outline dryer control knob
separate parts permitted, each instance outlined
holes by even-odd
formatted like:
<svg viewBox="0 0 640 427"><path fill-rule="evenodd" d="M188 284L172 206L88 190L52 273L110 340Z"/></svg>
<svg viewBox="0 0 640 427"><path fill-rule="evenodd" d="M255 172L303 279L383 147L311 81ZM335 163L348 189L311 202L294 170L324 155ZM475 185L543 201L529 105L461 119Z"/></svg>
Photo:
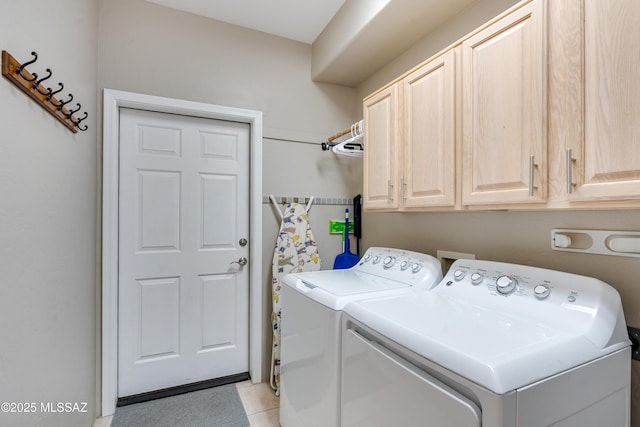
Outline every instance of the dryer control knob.
<svg viewBox="0 0 640 427"><path fill-rule="evenodd" d="M536 285L534 289L534 293L535 297L539 299L543 299L547 298L550 294L550 289L548 286L544 285Z"/></svg>
<svg viewBox="0 0 640 427"><path fill-rule="evenodd" d="M465 272L461 270L456 270L453 275L455 280L458 281L462 280L465 276Z"/></svg>
<svg viewBox="0 0 640 427"><path fill-rule="evenodd" d="M380 256L376 256L378 255L374 256L373 260L373 264L377 264L380 260Z"/></svg>
<svg viewBox="0 0 640 427"><path fill-rule="evenodd" d="M413 265L412 263L411 269L413 273L417 273L421 270L422 266L422 265L418 263L414 263Z"/></svg>
<svg viewBox="0 0 640 427"><path fill-rule="evenodd" d="M483 282L484 277L482 274L478 273L473 273L471 276L471 278L472 284L477 285Z"/></svg>
<svg viewBox="0 0 640 427"><path fill-rule="evenodd" d="M400 263L400 267L402 271L406 270L410 265L409 261L405 260L404 260Z"/></svg>
<svg viewBox="0 0 640 427"><path fill-rule="evenodd" d="M496 288L499 293L504 294L510 294L516 289L517 285L517 280L509 276L504 275L499 277L496 281Z"/></svg>
<svg viewBox="0 0 640 427"><path fill-rule="evenodd" d="M394 264L396 260L396 258L391 256L386 256L383 261L383 264L385 268L391 268Z"/></svg>
<svg viewBox="0 0 640 427"><path fill-rule="evenodd" d="M371 258L371 256L372 255L368 254L364 256L363 261L365 262L369 262Z"/></svg>

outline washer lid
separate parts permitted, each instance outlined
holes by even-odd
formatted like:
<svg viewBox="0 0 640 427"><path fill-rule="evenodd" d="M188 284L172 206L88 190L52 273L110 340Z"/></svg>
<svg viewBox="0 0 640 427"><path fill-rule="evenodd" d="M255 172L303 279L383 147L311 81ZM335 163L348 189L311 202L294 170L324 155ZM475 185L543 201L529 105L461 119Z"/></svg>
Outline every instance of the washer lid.
<svg viewBox="0 0 640 427"><path fill-rule="evenodd" d="M461 301L454 301L433 292L419 292L350 303L344 309L345 313L410 350L498 394L503 394L587 362L624 347L627 343L618 343L603 349L597 347L584 336L522 318L490 310Z"/></svg>
<svg viewBox="0 0 640 427"><path fill-rule="evenodd" d="M285 285L334 310L341 310L348 302L358 299L396 294L412 288L409 284L385 278L351 269L343 270L328 270L290 274L284 277L283 281Z"/></svg>
<svg viewBox="0 0 640 427"><path fill-rule="evenodd" d="M285 286L295 290L335 310L341 310L347 302L354 300L401 293L413 289L429 289L439 283L442 278L441 266L438 260L429 255L406 250L390 248L370 247L359 263L349 269L291 273L285 276L282 280Z"/></svg>
<svg viewBox="0 0 640 427"><path fill-rule="evenodd" d="M616 291L608 285L593 278L531 267L477 260L460 260L455 262L441 283L429 292L412 292L408 294L354 302L343 308L348 315L414 352L499 394L503 394L609 354L629 345L620 298ZM498 289L508 284L515 285L504 289Z"/></svg>

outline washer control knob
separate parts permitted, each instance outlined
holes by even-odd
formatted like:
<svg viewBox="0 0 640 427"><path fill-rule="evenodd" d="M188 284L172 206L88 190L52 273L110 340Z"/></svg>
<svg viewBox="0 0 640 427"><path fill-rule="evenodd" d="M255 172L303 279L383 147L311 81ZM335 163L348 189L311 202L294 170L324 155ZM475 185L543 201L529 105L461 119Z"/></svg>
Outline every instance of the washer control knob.
<svg viewBox="0 0 640 427"><path fill-rule="evenodd" d="M458 281L462 280L465 276L465 272L461 270L456 270L453 275L455 280Z"/></svg>
<svg viewBox="0 0 640 427"><path fill-rule="evenodd" d="M550 294L551 291L549 287L545 285L536 285L534 289L534 293L535 297L542 300L543 299L547 298Z"/></svg>
<svg viewBox="0 0 640 427"><path fill-rule="evenodd" d="M484 276L481 274L476 272L471 275L471 280L472 284L477 285L483 282Z"/></svg>
<svg viewBox="0 0 640 427"><path fill-rule="evenodd" d="M371 258L371 256L372 255L368 254L364 256L363 261L365 262L369 262Z"/></svg>
<svg viewBox="0 0 640 427"><path fill-rule="evenodd" d="M499 277L496 281L496 288L499 293L504 294L510 294L516 289L517 285L517 280L509 276L504 275Z"/></svg>
<svg viewBox="0 0 640 427"><path fill-rule="evenodd" d="M395 264L396 258L391 256L386 256L383 261L383 265L385 268L389 268L393 266Z"/></svg>
<svg viewBox="0 0 640 427"><path fill-rule="evenodd" d="M373 264L377 264L380 260L380 256L377 256L377 255L373 257Z"/></svg>
<svg viewBox="0 0 640 427"><path fill-rule="evenodd" d="M422 265L418 263L414 263L411 265L411 269L413 273L417 273L421 270L422 266Z"/></svg>
<svg viewBox="0 0 640 427"><path fill-rule="evenodd" d="M410 265L409 261L405 260L404 260L400 263L400 267L402 271L406 270Z"/></svg>

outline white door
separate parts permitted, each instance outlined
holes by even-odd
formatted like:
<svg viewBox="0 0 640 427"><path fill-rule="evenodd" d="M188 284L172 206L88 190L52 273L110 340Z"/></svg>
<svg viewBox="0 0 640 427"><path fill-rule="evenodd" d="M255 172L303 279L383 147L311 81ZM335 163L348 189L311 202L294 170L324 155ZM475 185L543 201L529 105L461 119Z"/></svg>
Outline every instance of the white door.
<svg viewBox="0 0 640 427"><path fill-rule="evenodd" d="M240 240L249 238L249 124L239 123L122 108L120 113L119 195L118 374L118 396L121 397L249 371L249 267L232 262L249 256L249 245Z"/></svg>

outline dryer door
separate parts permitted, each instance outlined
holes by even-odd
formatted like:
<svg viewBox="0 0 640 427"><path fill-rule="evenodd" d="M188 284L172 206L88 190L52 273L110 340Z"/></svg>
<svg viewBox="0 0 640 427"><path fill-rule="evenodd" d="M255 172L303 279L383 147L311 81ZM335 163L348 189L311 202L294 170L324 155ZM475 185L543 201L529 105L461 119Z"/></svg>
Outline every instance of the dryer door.
<svg viewBox="0 0 640 427"><path fill-rule="evenodd" d="M344 338L342 394L341 398L342 426L349 427L361 426L372 427L386 427L394 425L406 427L416 426L443 427L481 427L481 411L472 401L375 342L369 340L351 329L347 329Z"/></svg>

